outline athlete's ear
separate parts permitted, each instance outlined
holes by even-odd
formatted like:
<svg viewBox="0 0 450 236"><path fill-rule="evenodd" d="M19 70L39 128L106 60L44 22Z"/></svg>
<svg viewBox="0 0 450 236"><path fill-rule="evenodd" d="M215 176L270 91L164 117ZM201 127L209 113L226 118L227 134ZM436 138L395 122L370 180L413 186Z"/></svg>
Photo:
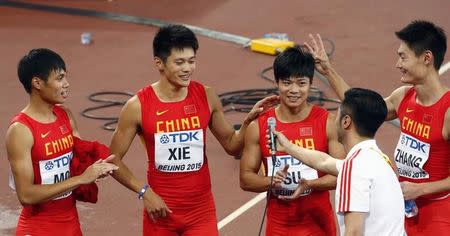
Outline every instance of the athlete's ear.
<svg viewBox="0 0 450 236"><path fill-rule="evenodd" d="M159 71L163 71L164 69L164 63L162 59L158 57L154 57L154 61L156 66Z"/></svg>
<svg viewBox="0 0 450 236"><path fill-rule="evenodd" d="M35 89L39 91L41 89L43 81L37 77L33 77L31 81L31 85L33 89L34 86Z"/></svg>
<svg viewBox="0 0 450 236"><path fill-rule="evenodd" d="M423 58L425 65L430 65L430 63L433 67L433 61L434 59L433 54L430 50L426 50L423 54Z"/></svg>

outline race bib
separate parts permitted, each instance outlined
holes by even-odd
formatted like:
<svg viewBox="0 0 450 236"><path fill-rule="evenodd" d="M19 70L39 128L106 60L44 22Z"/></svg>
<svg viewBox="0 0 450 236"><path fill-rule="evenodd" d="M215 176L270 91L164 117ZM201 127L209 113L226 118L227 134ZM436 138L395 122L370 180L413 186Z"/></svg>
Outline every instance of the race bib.
<svg viewBox="0 0 450 236"><path fill-rule="evenodd" d="M429 174L422 168L428 160L430 151L430 144L419 140L409 135L402 132L400 136L399 141L395 150L395 159L397 166L400 177L401 176L413 179L425 179L429 178Z"/></svg>
<svg viewBox="0 0 450 236"><path fill-rule="evenodd" d="M41 178L41 184L53 184L64 181L70 177L70 162L74 153L70 152L55 158L47 160L43 160L39 161L39 166ZM62 199L71 195L72 191L68 191L57 197L52 200Z"/></svg>
<svg viewBox="0 0 450 236"><path fill-rule="evenodd" d="M197 130L193 130L176 132L155 133L155 166L157 170L164 172L186 172L197 171L202 167L204 158L204 147L203 132L202 128Z"/></svg>
<svg viewBox="0 0 450 236"><path fill-rule="evenodd" d="M276 195L289 196L293 194L299 183L302 178L310 180L318 178L318 174L316 170L304 164L300 161L296 159L289 155L283 156L276 156L276 161L274 166L271 157L267 157L268 165L268 176L272 176L272 173L276 174L277 171L281 171L285 165L289 164L288 174L285 180L282 184L281 189L274 189L272 192ZM310 190L302 194L302 196L310 194L312 190Z"/></svg>

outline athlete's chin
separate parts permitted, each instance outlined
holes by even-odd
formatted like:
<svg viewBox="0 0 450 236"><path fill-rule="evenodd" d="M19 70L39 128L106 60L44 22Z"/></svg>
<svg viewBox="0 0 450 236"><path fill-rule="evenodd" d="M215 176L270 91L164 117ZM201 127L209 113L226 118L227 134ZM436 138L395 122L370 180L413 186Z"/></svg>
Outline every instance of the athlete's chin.
<svg viewBox="0 0 450 236"><path fill-rule="evenodd" d="M188 87L191 81L192 80L188 79L186 80L182 80L177 84L181 87Z"/></svg>
<svg viewBox="0 0 450 236"><path fill-rule="evenodd" d="M408 77L402 76L400 80L401 82L407 84L411 84L412 82L410 78Z"/></svg>
<svg viewBox="0 0 450 236"><path fill-rule="evenodd" d="M296 108L300 106L301 106L304 101L304 100L299 99L293 100L289 100L289 99L285 101L286 106L290 108Z"/></svg>

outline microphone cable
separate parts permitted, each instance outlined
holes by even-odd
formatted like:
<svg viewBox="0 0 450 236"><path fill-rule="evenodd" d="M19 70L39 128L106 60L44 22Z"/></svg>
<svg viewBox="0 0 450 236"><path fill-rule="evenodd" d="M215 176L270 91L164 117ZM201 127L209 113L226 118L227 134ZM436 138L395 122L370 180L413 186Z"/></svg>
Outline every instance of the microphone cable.
<svg viewBox="0 0 450 236"><path fill-rule="evenodd" d="M272 173L270 179L270 183L269 188L267 191L267 198L263 214L259 230L258 235L259 236L261 235L262 229L264 224L265 218L267 211L269 201L271 196L272 190L273 180L275 167L276 159L275 155L272 155Z"/></svg>

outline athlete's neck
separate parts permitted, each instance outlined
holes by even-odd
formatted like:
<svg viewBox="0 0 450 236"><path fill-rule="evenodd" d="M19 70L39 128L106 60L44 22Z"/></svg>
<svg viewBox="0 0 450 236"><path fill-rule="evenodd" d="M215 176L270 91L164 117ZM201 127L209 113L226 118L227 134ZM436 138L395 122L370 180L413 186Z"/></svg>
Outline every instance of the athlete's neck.
<svg viewBox="0 0 450 236"><path fill-rule="evenodd" d="M160 100L164 102L175 102L184 100L186 98L188 91L188 87L179 87L174 85L170 83L166 80L159 80L159 81L153 84L152 85L153 88L156 94L159 99Z"/></svg>
<svg viewBox="0 0 450 236"><path fill-rule="evenodd" d="M297 107L289 107L283 104L279 104L281 105L275 109L275 112L278 119L279 120L283 122L289 123L290 122L298 122L303 120L307 118L309 115L312 109L312 105L306 102Z"/></svg>
<svg viewBox="0 0 450 236"><path fill-rule="evenodd" d="M53 111L54 104L49 104L51 103L46 102L39 97L38 97L31 95L30 100L26 107L22 110L22 112L33 118L33 119L42 123L50 123L55 121L56 117Z"/></svg>
<svg viewBox="0 0 450 236"><path fill-rule="evenodd" d="M428 75L424 78L420 84L415 84L414 86L417 92L416 102L421 105L425 106L429 106L432 105L438 101L448 90L448 88L443 85L440 81L439 75L437 71L433 70L432 72L428 73Z"/></svg>

